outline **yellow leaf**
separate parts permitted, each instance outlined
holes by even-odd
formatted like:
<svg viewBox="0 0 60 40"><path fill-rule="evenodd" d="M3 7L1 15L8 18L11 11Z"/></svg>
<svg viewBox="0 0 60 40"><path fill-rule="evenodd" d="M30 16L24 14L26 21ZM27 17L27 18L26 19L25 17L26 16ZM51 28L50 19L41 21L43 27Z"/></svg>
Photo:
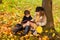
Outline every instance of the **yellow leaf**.
<svg viewBox="0 0 60 40"><path fill-rule="evenodd" d="M11 38L11 40L14 40L14 38Z"/></svg>
<svg viewBox="0 0 60 40"><path fill-rule="evenodd" d="M53 38L55 35L55 33L53 33L52 36Z"/></svg>
<svg viewBox="0 0 60 40"><path fill-rule="evenodd" d="M38 33L42 33L43 31L42 27L40 26L39 25L36 29L36 30Z"/></svg>
<svg viewBox="0 0 60 40"><path fill-rule="evenodd" d="M27 40L29 37L29 35L24 36Z"/></svg>
<svg viewBox="0 0 60 40"><path fill-rule="evenodd" d="M44 40L49 40L48 36L45 36L41 39Z"/></svg>
<svg viewBox="0 0 60 40"><path fill-rule="evenodd" d="M48 32L48 30L45 30L45 32Z"/></svg>

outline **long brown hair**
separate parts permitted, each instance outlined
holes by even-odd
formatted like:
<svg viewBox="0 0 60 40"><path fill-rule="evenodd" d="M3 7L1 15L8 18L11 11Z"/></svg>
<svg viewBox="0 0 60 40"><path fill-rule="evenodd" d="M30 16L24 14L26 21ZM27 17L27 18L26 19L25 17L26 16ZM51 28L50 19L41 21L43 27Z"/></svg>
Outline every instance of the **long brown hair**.
<svg viewBox="0 0 60 40"><path fill-rule="evenodd" d="M36 7L36 11L34 12L39 12L40 14L40 16L44 16L45 12L44 8L42 7L38 7L40 6Z"/></svg>
<svg viewBox="0 0 60 40"><path fill-rule="evenodd" d="M39 20L41 16L44 17L45 15L45 11L43 7L37 7L35 12L39 12L39 15L36 15L36 20L35 18L36 23L38 21L41 21Z"/></svg>

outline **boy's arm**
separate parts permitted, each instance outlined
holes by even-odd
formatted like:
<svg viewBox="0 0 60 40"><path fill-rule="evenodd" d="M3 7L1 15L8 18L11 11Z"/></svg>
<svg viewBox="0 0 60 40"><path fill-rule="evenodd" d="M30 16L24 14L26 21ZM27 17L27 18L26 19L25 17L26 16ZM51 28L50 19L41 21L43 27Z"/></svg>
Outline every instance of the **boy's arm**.
<svg viewBox="0 0 60 40"><path fill-rule="evenodd" d="M23 24L27 22L26 17L24 16L21 23Z"/></svg>
<svg viewBox="0 0 60 40"><path fill-rule="evenodd" d="M35 23L36 14L34 14L34 18L30 21L34 21Z"/></svg>
<svg viewBox="0 0 60 40"><path fill-rule="evenodd" d="M31 22L32 18L32 17L30 16L29 18Z"/></svg>
<svg viewBox="0 0 60 40"><path fill-rule="evenodd" d="M25 19L25 15L22 20L22 23Z"/></svg>

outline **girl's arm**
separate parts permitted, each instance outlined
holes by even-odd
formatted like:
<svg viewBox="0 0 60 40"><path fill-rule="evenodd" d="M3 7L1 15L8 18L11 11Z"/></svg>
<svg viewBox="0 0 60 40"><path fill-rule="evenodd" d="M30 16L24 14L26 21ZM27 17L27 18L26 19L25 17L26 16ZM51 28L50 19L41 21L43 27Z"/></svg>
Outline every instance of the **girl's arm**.
<svg viewBox="0 0 60 40"><path fill-rule="evenodd" d="M41 26L45 26L47 22L47 17L45 16L40 20L39 25Z"/></svg>

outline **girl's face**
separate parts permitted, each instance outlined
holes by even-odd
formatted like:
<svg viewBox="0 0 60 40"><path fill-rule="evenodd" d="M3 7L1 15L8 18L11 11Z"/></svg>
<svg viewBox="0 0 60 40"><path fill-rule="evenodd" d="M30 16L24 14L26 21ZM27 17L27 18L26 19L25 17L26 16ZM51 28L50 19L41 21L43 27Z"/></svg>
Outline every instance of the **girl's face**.
<svg viewBox="0 0 60 40"><path fill-rule="evenodd" d="M36 12L36 15L40 15L40 12Z"/></svg>
<svg viewBox="0 0 60 40"><path fill-rule="evenodd" d="M44 11L39 11L41 12L36 12L36 15L43 16L44 16Z"/></svg>

